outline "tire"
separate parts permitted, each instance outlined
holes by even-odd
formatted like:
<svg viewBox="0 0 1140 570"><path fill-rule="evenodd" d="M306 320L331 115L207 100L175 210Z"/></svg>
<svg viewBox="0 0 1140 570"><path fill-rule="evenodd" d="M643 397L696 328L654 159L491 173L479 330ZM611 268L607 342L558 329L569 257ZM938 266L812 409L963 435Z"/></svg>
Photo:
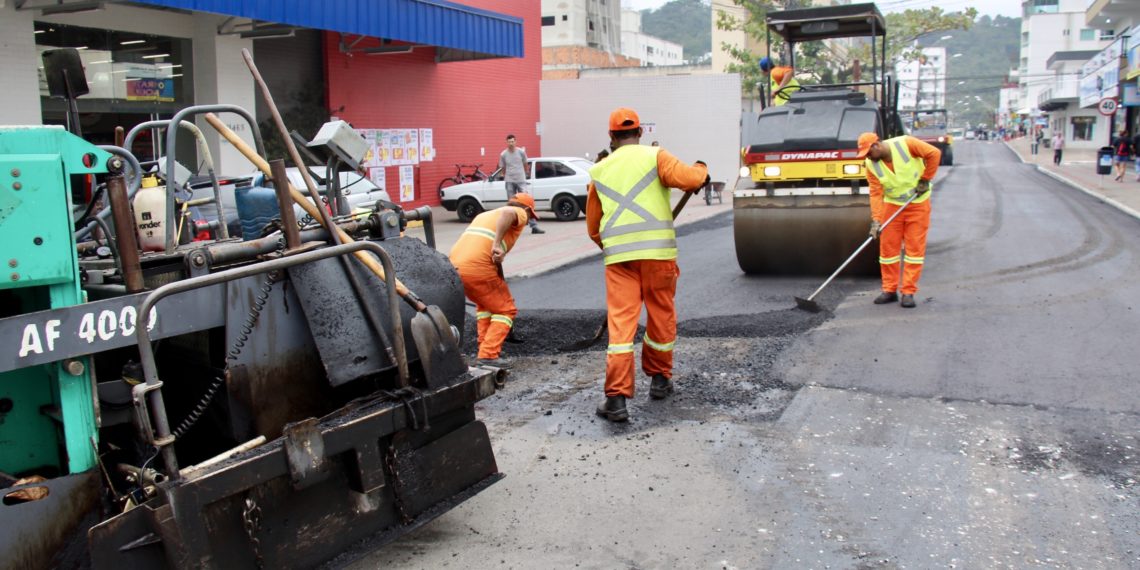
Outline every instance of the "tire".
<svg viewBox="0 0 1140 570"><path fill-rule="evenodd" d="M455 178L446 178L440 182L437 188L437 196L440 196L445 188L458 184Z"/></svg>
<svg viewBox="0 0 1140 570"><path fill-rule="evenodd" d="M580 208L577 202L572 196L566 195L560 195L553 200L552 207L556 217L560 221L571 221L577 219L580 213Z"/></svg>
<svg viewBox="0 0 1140 570"><path fill-rule="evenodd" d="M456 208L456 212L460 221L465 223L470 222L479 214L483 212L482 206L474 198L466 197L459 200Z"/></svg>
<svg viewBox="0 0 1140 570"><path fill-rule="evenodd" d="M953 165L953 153L952 148L948 147L942 156L942 165L951 166Z"/></svg>

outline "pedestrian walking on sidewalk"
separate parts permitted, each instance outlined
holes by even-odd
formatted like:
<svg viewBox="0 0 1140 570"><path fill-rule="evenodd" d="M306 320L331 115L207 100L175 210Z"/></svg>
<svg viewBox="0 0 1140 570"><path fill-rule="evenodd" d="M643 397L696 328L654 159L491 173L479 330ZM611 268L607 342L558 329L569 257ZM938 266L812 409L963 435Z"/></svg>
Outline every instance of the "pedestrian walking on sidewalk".
<svg viewBox="0 0 1140 570"><path fill-rule="evenodd" d="M1064 143L1064 135L1060 132L1055 132L1052 138L1051 145L1054 150L1053 163L1058 166L1060 166L1062 162L1062 158Z"/></svg>
<svg viewBox="0 0 1140 570"><path fill-rule="evenodd" d="M1034 129L1035 132L1033 140L1031 144L1031 155L1037 155L1039 150L1039 146L1042 140L1044 135L1039 126Z"/></svg>
<svg viewBox="0 0 1140 570"><path fill-rule="evenodd" d="M1114 138L1111 143L1114 150L1115 160L1115 164L1117 175L1114 179L1118 182L1122 182L1128 163L1132 162L1133 149L1132 140L1126 129L1122 129L1117 137Z"/></svg>
<svg viewBox="0 0 1140 570"><path fill-rule="evenodd" d="M528 158L525 152L516 146L517 141L515 135L509 133L506 138L507 148L501 152L498 164L498 168L502 170L508 200L512 199L516 194L525 192L526 188L528 164ZM535 219L531 219L528 224L533 234L542 234L546 232L539 228Z"/></svg>
<svg viewBox="0 0 1140 570"><path fill-rule="evenodd" d="M479 363L509 369L511 362L501 357L502 346L513 326L517 308L502 271L502 261L518 239L529 221L537 218L533 196L527 193L517 193L502 207L482 213L475 217L452 248L449 258L459 273L466 296L475 303L477 323L478 357Z"/></svg>
<svg viewBox="0 0 1140 570"><path fill-rule="evenodd" d="M700 161L691 166L683 163L663 148L639 144L643 133L637 113L631 109L619 108L610 115L609 126L612 152L606 159L592 166L586 206L587 232L604 253L607 314L609 341L606 358L605 399L597 408L597 414L611 421L626 421L629 417L626 400L634 396L635 376L634 340L643 304L647 312L647 325L642 348L642 371L651 377L650 396L654 399L663 399L673 392L672 370L676 325L674 300L678 276L676 239L670 202L670 186L692 193L698 190L708 181L707 167Z"/></svg>
<svg viewBox="0 0 1140 570"><path fill-rule="evenodd" d="M936 147L910 136L902 136L881 141L876 133L866 132L858 137L858 158L865 158L865 169L869 187L872 218L870 236L879 239L882 292L873 302L878 305L899 301L903 308L915 308L914 298L925 262L926 240L930 222L930 189L941 159L941 153ZM902 207L914 194L918 195L885 229L881 224ZM899 292L900 272L902 280L900 301Z"/></svg>

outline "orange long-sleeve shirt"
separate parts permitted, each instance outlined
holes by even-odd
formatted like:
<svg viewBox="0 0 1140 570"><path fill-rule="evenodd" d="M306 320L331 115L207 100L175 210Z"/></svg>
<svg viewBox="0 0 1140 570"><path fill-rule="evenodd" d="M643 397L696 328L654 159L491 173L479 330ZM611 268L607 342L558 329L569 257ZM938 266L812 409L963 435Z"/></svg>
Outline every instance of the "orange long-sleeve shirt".
<svg viewBox="0 0 1140 570"><path fill-rule="evenodd" d="M701 188L708 174L707 167L703 165L697 164L691 166L682 162L666 150L662 149L657 154L658 177L664 186L668 188L677 188L687 192L697 191ZM601 248L600 224L603 213L601 202L597 195L595 186L591 181L588 185L588 192L586 208L586 225L589 237ZM614 154L604 160L621 160L621 155Z"/></svg>
<svg viewBox="0 0 1140 570"><path fill-rule="evenodd" d="M935 176L941 159L941 151L936 147L911 136L906 136L905 140L911 156L921 158L926 168L920 178L931 182ZM881 222L885 220L882 215L884 202L883 197L884 190L881 182L869 168L865 173L869 184L872 218ZM892 162L882 160L882 165L893 172Z"/></svg>

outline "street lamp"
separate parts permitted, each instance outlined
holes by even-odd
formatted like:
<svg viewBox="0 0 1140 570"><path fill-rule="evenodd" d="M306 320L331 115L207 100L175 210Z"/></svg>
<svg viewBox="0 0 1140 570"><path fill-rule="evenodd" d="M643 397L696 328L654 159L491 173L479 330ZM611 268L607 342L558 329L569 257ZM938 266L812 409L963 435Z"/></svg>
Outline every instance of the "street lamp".
<svg viewBox="0 0 1140 570"><path fill-rule="evenodd" d="M953 35L945 35L941 37L939 41L944 41L953 38Z"/></svg>
<svg viewBox="0 0 1140 570"><path fill-rule="evenodd" d="M957 58L962 56L964 54L960 53L959 53L952 54L951 58Z"/></svg>

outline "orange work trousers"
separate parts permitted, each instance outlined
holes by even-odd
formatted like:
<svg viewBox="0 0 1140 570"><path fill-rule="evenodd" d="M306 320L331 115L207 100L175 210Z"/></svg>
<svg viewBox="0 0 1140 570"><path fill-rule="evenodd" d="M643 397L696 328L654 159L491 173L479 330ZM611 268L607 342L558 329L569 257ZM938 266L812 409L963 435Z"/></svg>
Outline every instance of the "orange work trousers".
<svg viewBox="0 0 1140 570"><path fill-rule="evenodd" d="M642 370L649 376L659 374L672 378L673 350L676 332L676 315L674 301L679 270L675 260L636 260L606 266L605 271L609 343L607 351L605 389L606 396L624 396L631 399L634 395L635 377L633 344L643 304L647 312L647 326L642 349Z"/></svg>
<svg viewBox="0 0 1140 570"><path fill-rule="evenodd" d="M901 272L901 293L913 295L917 292L919 279L923 270L927 236L930 224L931 200L910 204L903 212L881 231L879 240L882 289L886 292L898 292ZM900 206L884 202L883 216L884 221L897 211Z"/></svg>
<svg viewBox="0 0 1140 570"><path fill-rule="evenodd" d="M466 296L476 304L478 351L478 359L493 359L499 357L505 340L513 326L513 321L517 313L516 305L505 280L498 275L494 265L489 263L487 267L462 267L458 268Z"/></svg>

